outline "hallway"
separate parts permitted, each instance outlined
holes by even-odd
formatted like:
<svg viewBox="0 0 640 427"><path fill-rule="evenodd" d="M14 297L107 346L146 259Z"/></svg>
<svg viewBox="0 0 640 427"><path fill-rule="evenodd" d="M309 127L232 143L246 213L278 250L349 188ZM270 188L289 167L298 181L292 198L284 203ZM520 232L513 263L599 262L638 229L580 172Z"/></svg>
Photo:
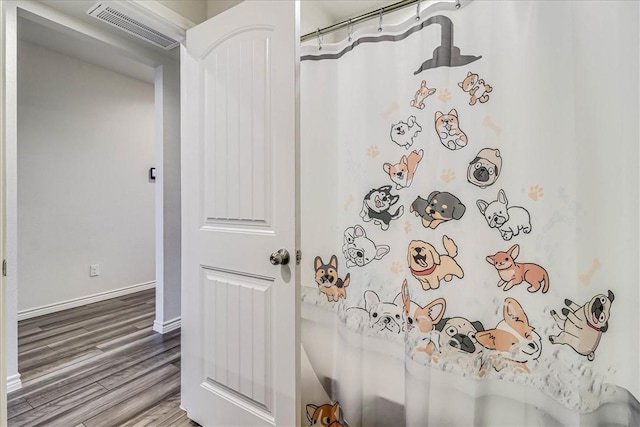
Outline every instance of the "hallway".
<svg viewBox="0 0 640 427"><path fill-rule="evenodd" d="M9 426L147 426L196 426L180 408L180 329L163 335L152 331L155 309L155 290L149 290L19 322L19 369L22 376L23 388L8 395Z"/></svg>

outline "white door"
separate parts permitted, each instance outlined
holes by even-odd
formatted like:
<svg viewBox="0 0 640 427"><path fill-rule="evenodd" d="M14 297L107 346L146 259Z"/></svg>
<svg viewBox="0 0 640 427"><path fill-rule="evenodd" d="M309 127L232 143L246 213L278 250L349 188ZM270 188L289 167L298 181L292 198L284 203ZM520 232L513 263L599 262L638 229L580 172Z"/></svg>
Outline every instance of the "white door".
<svg viewBox="0 0 640 427"><path fill-rule="evenodd" d="M192 419L204 426L291 426L299 424L298 369L299 364L297 267L296 262L297 225L298 91L299 34L297 29L298 1L246 1L188 31L186 45L181 48L182 156L182 404ZM288 265L271 265L270 255L279 249L288 250L291 259Z"/></svg>

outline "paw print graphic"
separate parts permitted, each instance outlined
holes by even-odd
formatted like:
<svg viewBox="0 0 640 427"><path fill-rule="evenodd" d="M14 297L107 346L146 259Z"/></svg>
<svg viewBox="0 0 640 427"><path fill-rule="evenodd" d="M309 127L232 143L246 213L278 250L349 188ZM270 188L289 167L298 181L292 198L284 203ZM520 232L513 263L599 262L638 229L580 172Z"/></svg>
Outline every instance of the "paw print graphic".
<svg viewBox="0 0 640 427"><path fill-rule="evenodd" d="M528 195L532 200L536 201L544 196L544 193L543 188L538 185L530 186L530 190Z"/></svg>
<svg viewBox="0 0 640 427"><path fill-rule="evenodd" d="M412 227L409 221L406 221L404 227L405 233L408 234L410 233Z"/></svg>
<svg viewBox="0 0 640 427"><path fill-rule="evenodd" d="M397 261L394 261L392 264L391 271L395 274L401 274L403 271L403 267L401 263Z"/></svg>
<svg viewBox="0 0 640 427"><path fill-rule="evenodd" d="M446 103L452 99L452 96L449 90L445 88L441 90L438 96L438 98L441 102Z"/></svg>
<svg viewBox="0 0 640 427"><path fill-rule="evenodd" d="M353 195L349 195L349 196L344 205L344 210L347 211L349 207L350 206L354 199Z"/></svg>
<svg viewBox="0 0 640 427"><path fill-rule="evenodd" d="M455 180L455 173L454 171L450 169L447 169L443 171L440 177L443 182L448 183L454 180Z"/></svg>
<svg viewBox="0 0 640 427"><path fill-rule="evenodd" d="M378 146L372 146L368 148L367 154L369 157L376 158L380 153Z"/></svg>

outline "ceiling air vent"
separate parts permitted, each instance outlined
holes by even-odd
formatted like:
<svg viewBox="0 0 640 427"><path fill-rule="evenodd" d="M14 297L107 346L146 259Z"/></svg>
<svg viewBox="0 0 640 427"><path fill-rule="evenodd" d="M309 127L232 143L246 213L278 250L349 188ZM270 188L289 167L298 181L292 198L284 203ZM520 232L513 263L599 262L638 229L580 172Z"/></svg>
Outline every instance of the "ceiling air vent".
<svg viewBox="0 0 640 427"><path fill-rule="evenodd" d="M87 14L108 24L164 49L169 50L177 46L184 38L184 30L164 20L158 18L144 9L138 8L131 4L126 4L111 1L98 3L88 10Z"/></svg>

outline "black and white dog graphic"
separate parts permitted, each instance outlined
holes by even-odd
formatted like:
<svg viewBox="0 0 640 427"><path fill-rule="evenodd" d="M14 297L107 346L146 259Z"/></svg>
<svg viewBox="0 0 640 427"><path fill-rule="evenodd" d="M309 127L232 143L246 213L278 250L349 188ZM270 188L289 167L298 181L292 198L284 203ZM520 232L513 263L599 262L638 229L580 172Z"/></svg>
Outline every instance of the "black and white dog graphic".
<svg viewBox="0 0 640 427"><path fill-rule="evenodd" d="M374 224L381 226L382 230L387 230L392 219L398 219L404 212L404 207L401 205L393 214L390 209L399 201L399 196L390 194L391 186L387 185L377 189L373 189L364 197L362 210L360 216L365 222L369 222L373 220Z"/></svg>
<svg viewBox="0 0 640 427"><path fill-rule="evenodd" d="M390 249L389 245L376 245L372 240L368 238L364 229L361 225L356 225L345 229L344 236L343 253L345 257L347 267L353 267L355 266L362 267L375 260L379 260L389 253Z"/></svg>

